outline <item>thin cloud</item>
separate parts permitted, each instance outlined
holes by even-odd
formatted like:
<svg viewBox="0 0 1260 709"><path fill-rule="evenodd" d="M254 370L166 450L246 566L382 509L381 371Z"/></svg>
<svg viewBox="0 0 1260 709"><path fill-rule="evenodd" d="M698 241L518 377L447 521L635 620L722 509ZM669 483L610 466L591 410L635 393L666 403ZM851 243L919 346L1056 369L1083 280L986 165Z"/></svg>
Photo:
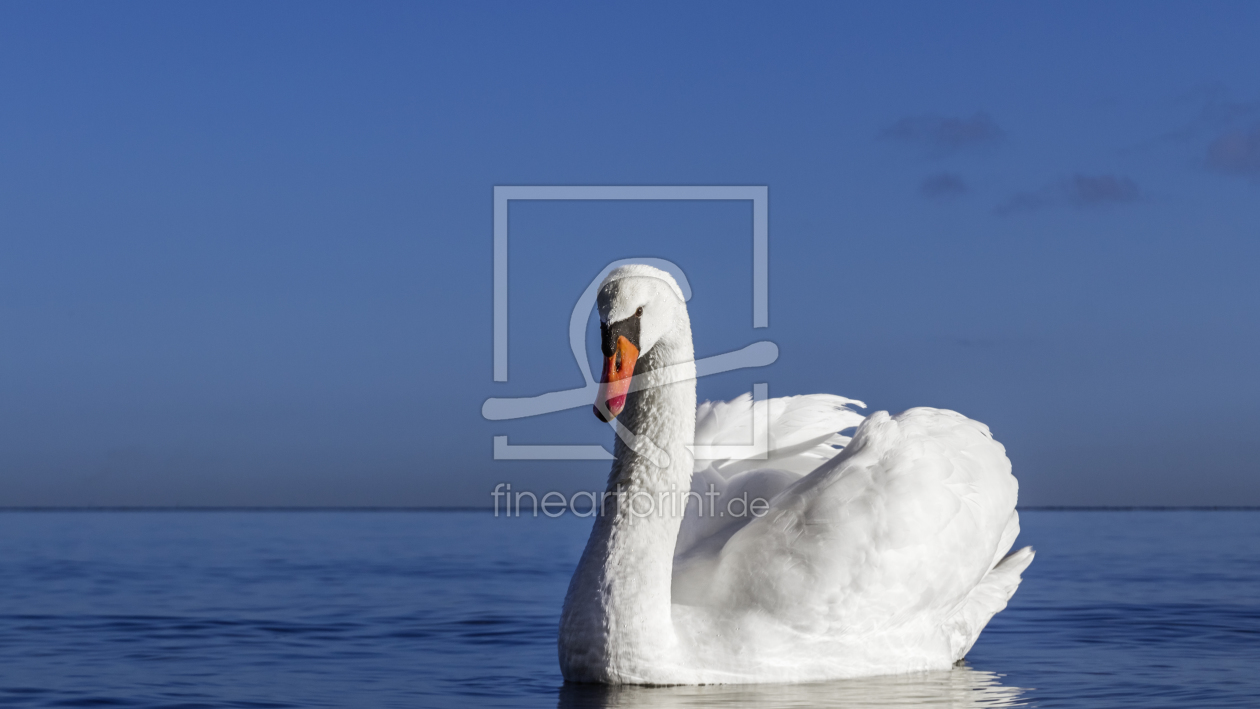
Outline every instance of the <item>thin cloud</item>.
<svg viewBox="0 0 1260 709"><path fill-rule="evenodd" d="M1197 107L1196 115L1186 124L1159 137L1167 140L1178 141L1192 140L1203 133L1237 125L1239 121L1243 121L1260 113L1260 101L1240 101L1231 99L1228 91L1223 85L1215 84L1201 87L1184 95L1177 103L1184 105L1188 104Z"/></svg>
<svg viewBox="0 0 1260 709"><path fill-rule="evenodd" d="M1136 202L1142 200L1142 194L1136 183L1128 177L1108 174L1094 176L1075 174L1069 178L1047 185L1036 191L1016 193L995 208L996 214L1005 215L1034 211L1046 208L1063 207L1090 208L1118 205Z"/></svg>
<svg viewBox="0 0 1260 709"><path fill-rule="evenodd" d="M922 196L931 199L953 199L965 195L969 190L964 180L957 174L946 172L926 177L920 185L920 192Z"/></svg>
<svg viewBox="0 0 1260 709"><path fill-rule="evenodd" d="M905 117L883 130L880 134L882 138L921 146L934 153L943 154L994 144L1003 138L1004 132L985 112L979 112L969 118L944 117L937 115L925 115Z"/></svg>
<svg viewBox="0 0 1260 709"><path fill-rule="evenodd" d="M1260 100L1245 101L1232 98L1227 88L1219 84L1213 84L1198 87L1176 98L1170 105L1177 110L1190 108L1193 112L1188 119L1177 127L1121 150L1121 154L1129 154L1167 145L1183 145L1197 143L1213 135L1222 136L1221 131L1236 130L1260 114Z"/></svg>
<svg viewBox="0 0 1260 709"><path fill-rule="evenodd" d="M995 208L995 214L1004 215L1035 211L1053 204L1055 199L1046 193L1048 191L1044 188L1037 192L1024 192L1016 193Z"/></svg>
<svg viewBox="0 0 1260 709"><path fill-rule="evenodd" d="M1242 175L1260 179L1260 123L1248 130L1233 130L1225 133L1212 142L1207 151L1206 165L1211 169L1228 174Z"/></svg>
<svg viewBox="0 0 1260 709"><path fill-rule="evenodd" d="M1076 174L1066 184L1069 201L1077 206L1091 206L1128 203L1138 201L1142 196L1135 182L1125 176L1103 175L1094 177Z"/></svg>

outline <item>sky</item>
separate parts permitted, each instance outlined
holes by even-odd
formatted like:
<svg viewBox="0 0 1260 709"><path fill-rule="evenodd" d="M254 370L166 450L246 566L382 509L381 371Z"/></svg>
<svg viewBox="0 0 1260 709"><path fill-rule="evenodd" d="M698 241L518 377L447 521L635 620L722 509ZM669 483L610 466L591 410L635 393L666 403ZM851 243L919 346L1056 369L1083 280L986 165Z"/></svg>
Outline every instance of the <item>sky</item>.
<svg viewBox="0 0 1260 709"><path fill-rule="evenodd" d="M1024 505L1260 505L1260 285L1260 4L1252 3L357 3L4 3L0 16L0 506L488 506L497 482L540 492L603 489L607 461L494 461L492 437L505 434L513 444L611 444L611 432L583 408L517 421L485 421L480 410L486 398L526 396L583 385L568 344L568 320L579 295L609 262L635 256L668 259L688 274L697 354L706 357L769 339L780 347L774 365L700 379L700 399L729 399L765 381L772 396L826 392L863 400L871 411L936 405L985 421L1011 457ZM752 210L749 202L514 202L509 215L509 382L492 381L493 188L497 185L766 185L769 196L769 328L752 329Z"/></svg>

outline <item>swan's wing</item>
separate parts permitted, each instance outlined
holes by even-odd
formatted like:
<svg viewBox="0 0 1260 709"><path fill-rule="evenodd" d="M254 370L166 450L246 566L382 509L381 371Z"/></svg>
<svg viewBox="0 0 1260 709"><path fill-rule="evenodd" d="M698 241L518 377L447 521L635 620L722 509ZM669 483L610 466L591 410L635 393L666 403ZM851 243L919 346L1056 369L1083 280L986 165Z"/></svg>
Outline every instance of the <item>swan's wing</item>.
<svg viewBox="0 0 1260 709"><path fill-rule="evenodd" d="M702 456L695 461L691 490L676 550L679 555L689 553L703 541L709 546L722 543L750 518L717 514L731 499L740 498L769 500L795 481L835 456L851 438L840 433L859 425L864 417L847 407L864 406L863 402L825 394L786 397L756 401L747 393L729 402L705 402L698 407L695 441L697 454Z"/></svg>
<svg viewBox="0 0 1260 709"><path fill-rule="evenodd" d="M1025 547L1004 557L984 578L970 594L959 610L951 617L946 625L952 658L956 661L961 660L969 651L992 616L1004 609L1021 582L1021 575L1036 555L1031 547Z"/></svg>
<svg viewBox="0 0 1260 709"><path fill-rule="evenodd" d="M705 402L697 408L695 438L697 453L694 472L710 468L729 479L740 472L756 468L774 468L804 475L831 458L850 440L839 432L858 426L865 417L847 407L851 406L864 407L862 402L834 395L820 394L785 397L756 401L747 393L727 402Z"/></svg>
<svg viewBox="0 0 1260 709"><path fill-rule="evenodd" d="M689 577L683 602L748 611L757 611L810 634L859 633L898 627L925 619L939 627L958 614L1014 540L1010 533L1018 489L1003 447L993 439L987 427L952 411L918 408L893 417L882 411L869 416L840 454L781 492L771 503L768 513L743 525ZM1015 589L1006 582L1002 591Z"/></svg>

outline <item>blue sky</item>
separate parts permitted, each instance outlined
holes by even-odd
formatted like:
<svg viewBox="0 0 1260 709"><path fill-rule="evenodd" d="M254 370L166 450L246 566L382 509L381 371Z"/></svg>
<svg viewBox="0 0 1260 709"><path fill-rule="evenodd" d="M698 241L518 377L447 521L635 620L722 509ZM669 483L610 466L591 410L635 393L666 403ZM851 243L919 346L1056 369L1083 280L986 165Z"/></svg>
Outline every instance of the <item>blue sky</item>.
<svg viewBox="0 0 1260 709"><path fill-rule="evenodd" d="M782 350L776 365L702 380L701 398L729 398L764 380L774 395L831 391L895 412L918 404L953 408L988 423L1008 448L1026 505L1260 505L1260 374L1257 370L1260 239L1260 6L1253 3L685 4L28 4L0 9L0 505L489 505L492 486L568 491L601 487L607 463L492 461L492 435L524 443L607 442L610 434L584 409L506 423L481 419L482 401L581 385L566 342L569 310L602 266L626 256L669 258L689 274L698 354L716 354L769 338ZM491 382L492 186L512 184L766 184L770 194L770 328L751 329L751 208L739 203L535 203L511 209L511 382Z"/></svg>

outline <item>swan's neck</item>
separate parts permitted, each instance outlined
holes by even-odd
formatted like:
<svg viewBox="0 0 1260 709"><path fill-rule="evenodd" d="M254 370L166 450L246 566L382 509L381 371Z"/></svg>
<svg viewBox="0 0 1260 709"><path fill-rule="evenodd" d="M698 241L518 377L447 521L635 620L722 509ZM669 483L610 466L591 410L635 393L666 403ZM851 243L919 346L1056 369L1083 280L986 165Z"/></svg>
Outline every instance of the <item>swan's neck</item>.
<svg viewBox="0 0 1260 709"><path fill-rule="evenodd" d="M657 453L639 453L619 436L602 512L598 513L592 533L570 586L561 625L561 663L569 679L605 680L598 673L612 671L634 674L642 667L671 661L676 642L670 616L672 561L694 462L689 448L694 438L696 401L694 355L689 324L684 322L672 336L662 340L642 359L634 377L646 386L630 394L619 421L639 438L645 437L669 458L664 462Z"/></svg>

